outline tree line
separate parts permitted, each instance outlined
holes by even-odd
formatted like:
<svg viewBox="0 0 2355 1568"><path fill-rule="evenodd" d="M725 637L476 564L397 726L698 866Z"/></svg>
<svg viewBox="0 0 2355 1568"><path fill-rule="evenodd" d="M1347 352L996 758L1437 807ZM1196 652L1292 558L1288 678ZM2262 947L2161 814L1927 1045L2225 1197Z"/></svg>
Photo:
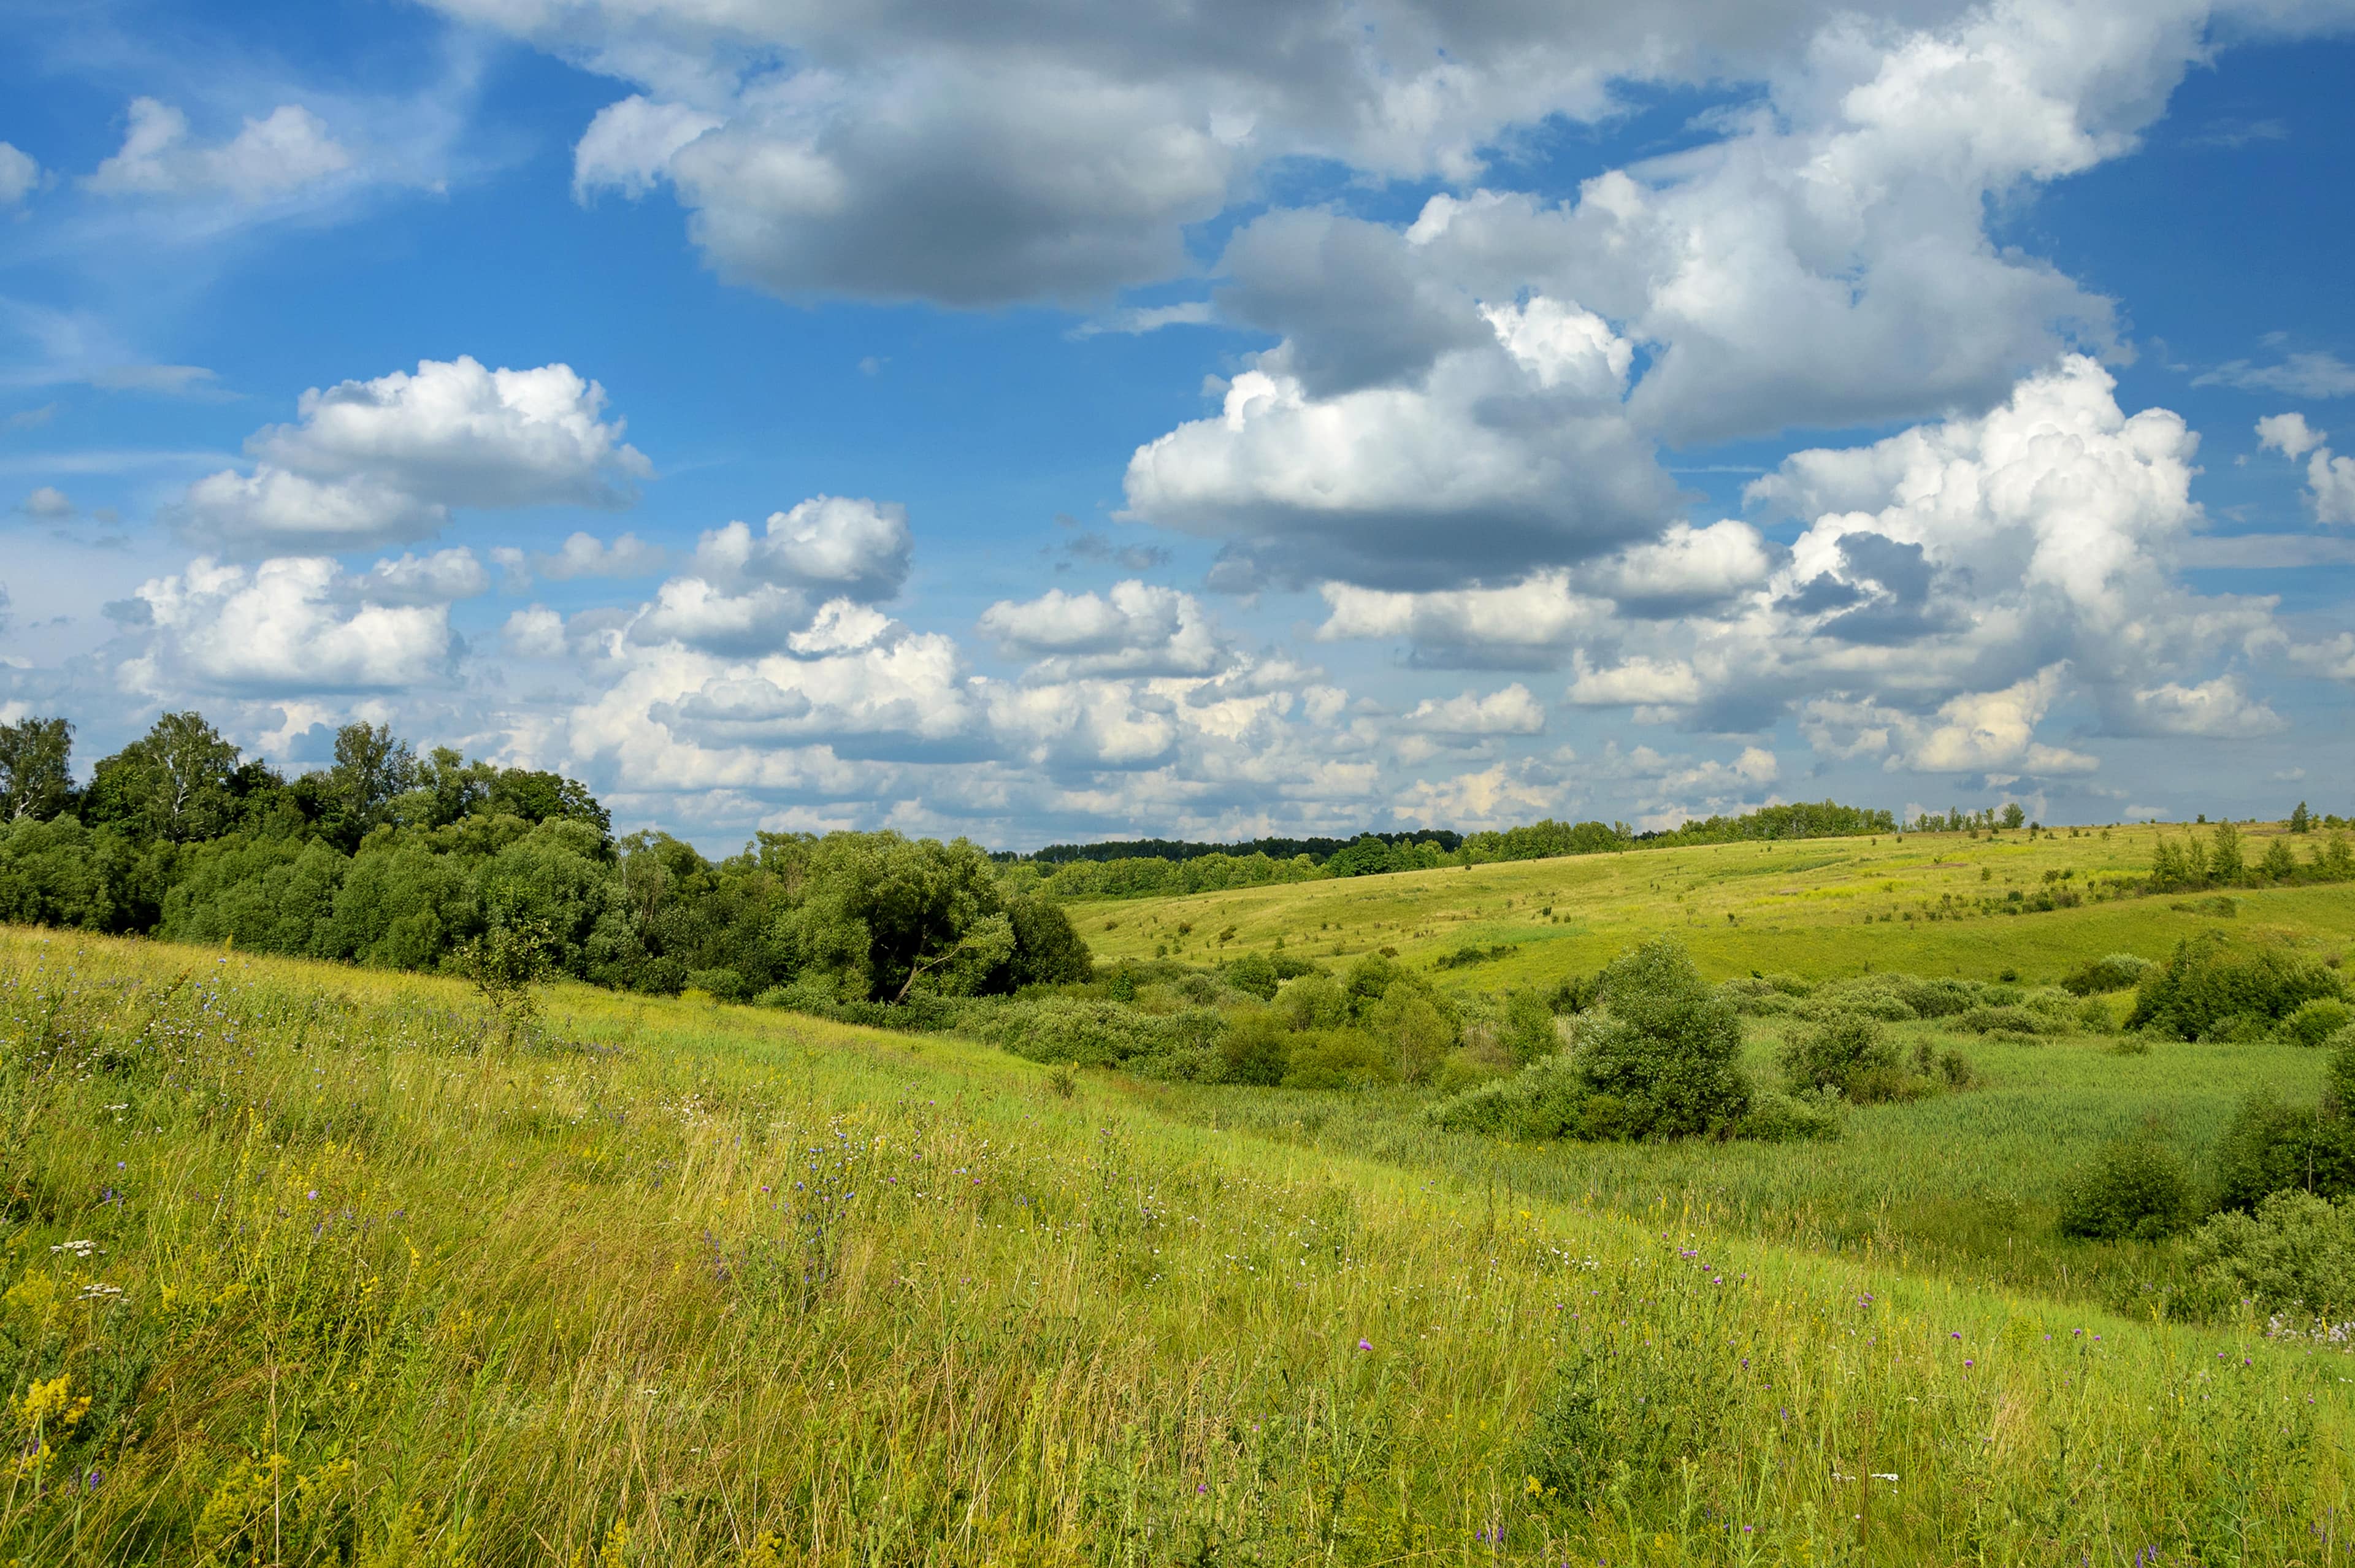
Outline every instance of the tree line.
<svg viewBox="0 0 2355 1568"><path fill-rule="evenodd" d="M290 779L241 753L196 712L172 712L75 785L67 722L38 718L0 727L0 919L410 969L442 970L490 944L574 977L622 989L672 995L691 985L736 1001L774 991L815 1005L903 1000L915 992L975 996L1085 978L1093 966L1086 945L1051 901L1008 888L980 848L882 833L758 834L741 853L714 861L666 833L613 834L609 813L580 782L550 773L496 765L441 747L421 757L382 725L349 724L336 735L333 765Z"/></svg>

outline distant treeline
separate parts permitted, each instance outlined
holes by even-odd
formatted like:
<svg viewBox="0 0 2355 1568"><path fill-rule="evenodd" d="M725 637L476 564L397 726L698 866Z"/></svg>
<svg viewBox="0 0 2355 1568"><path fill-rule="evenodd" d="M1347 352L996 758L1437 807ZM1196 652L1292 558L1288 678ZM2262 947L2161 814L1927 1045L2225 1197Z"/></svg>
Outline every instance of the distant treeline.
<svg viewBox="0 0 2355 1568"><path fill-rule="evenodd" d="M1447 829L1424 829L1392 833L1369 832L1357 838L1325 837L1267 837L1228 843L1207 843L1151 838L1047 846L1028 856L1003 851L994 858L1008 862L1027 860L1050 866L1077 862L1151 859L1178 861L1217 856L1241 859L1256 856L1284 861L1305 856L1316 864L1371 839L1387 848L1403 844L1429 842L1450 855L1461 845L1464 836Z"/></svg>
<svg viewBox="0 0 2355 1568"><path fill-rule="evenodd" d="M1217 850L1184 859L1154 856L1071 858L1047 870L1044 855L1014 869L1032 871L1039 890L1053 898L1167 896L1341 877L1724 842L1798 839L1897 832L1897 822L1891 812L1824 802L1766 806L1747 814L1690 821L1675 829L1637 832L1624 823L1552 821L1471 834L1365 835L1319 859L1305 852L1283 859L1265 853L1237 855Z"/></svg>

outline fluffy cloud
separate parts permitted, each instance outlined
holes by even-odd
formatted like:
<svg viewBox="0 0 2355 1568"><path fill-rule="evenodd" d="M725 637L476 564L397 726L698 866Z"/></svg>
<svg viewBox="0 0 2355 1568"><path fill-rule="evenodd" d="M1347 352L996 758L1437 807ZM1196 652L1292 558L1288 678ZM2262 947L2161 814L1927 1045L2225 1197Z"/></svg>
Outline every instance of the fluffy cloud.
<svg viewBox="0 0 2355 1568"><path fill-rule="evenodd" d="M77 509L66 493L53 486L43 485L31 491L19 505L18 510L31 517L47 520L60 520L76 516Z"/></svg>
<svg viewBox="0 0 2355 1568"><path fill-rule="evenodd" d="M2294 411L2258 419L2255 428L2262 450L2277 450L2293 461L2323 443L2326 439L2325 433L2312 430L2301 413Z"/></svg>
<svg viewBox="0 0 2355 1568"><path fill-rule="evenodd" d="M2058 664L1999 690L1965 693L1945 701L1931 716L1913 714L1879 703L1833 698L1812 699L1802 710L1802 729L1819 753L1840 758L1883 757L1886 768L1940 773L2001 773L2051 776L2090 773L2100 765L2094 756L2036 741L2035 731L2060 694L2065 668Z"/></svg>
<svg viewBox="0 0 2355 1568"><path fill-rule="evenodd" d="M439 532L448 523L448 508L369 476L324 481L265 465L247 475L223 470L194 482L170 514L185 533L237 554L261 554L289 547L341 550L423 539Z"/></svg>
<svg viewBox="0 0 2355 1568"><path fill-rule="evenodd" d="M1863 447L1800 452L1751 488L1753 500L1806 521L1788 551L1771 547L1746 523L1675 531L1579 571L1534 573L1514 586L1402 594L1328 583L1322 637L1402 639L1422 662L1574 667L1568 700L1719 730L1762 731L1800 703L1803 732L1828 757L1872 756L1926 772L2082 773L2091 757L2035 740L2032 731L2068 682L2090 699L2110 732L2147 733L2157 709L2136 695L2170 686L2219 698L2231 688L2200 665L2274 636L2266 602L2192 597L2174 582L2169 563L2201 517L2190 494L2197 437L2164 409L2126 415L2100 366L2076 357L2024 381L1988 414L1921 426ZM1692 608L1663 615L1669 603L1682 587Z"/></svg>
<svg viewBox="0 0 2355 1568"><path fill-rule="evenodd" d="M1418 386L1368 386L1322 398L1284 368L1290 356L1271 356L1227 387L1220 417L1188 423L1137 450L1124 480L1129 507L1136 517L1188 532L1231 539L1282 580L1327 578L1387 588L1518 574L1533 566L1587 560L1662 529L1673 507L1673 490L1622 414L1614 392L1627 363L1624 345L1595 317L1566 315L1542 299L1478 321L1483 340L1440 355Z"/></svg>
<svg viewBox="0 0 2355 1568"><path fill-rule="evenodd" d="M1940 773L1980 772L2001 769L2042 775L2089 772L2099 766L2096 758L2035 741L2033 732L2058 693L2061 668L2056 666L2001 691L1966 694L1941 705L1934 723L1922 728L1903 762L1916 771Z"/></svg>
<svg viewBox="0 0 2355 1568"><path fill-rule="evenodd" d="M122 667L122 678L130 688L163 699L194 688L249 696L304 692L394 691L445 681L457 651L445 604L367 603L365 583L354 581L330 559L276 558L249 568L200 558L177 573L151 580L137 589L136 601L144 606L146 647Z"/></svg>
<svg viewBox="0 0 2355 1568"><path fill-rule="evenodd" d="M554 658L563 656L568 646L565 624L561 615L547 606L535 604L511 613L502 628L502 642L509 653L520 658Z"/></svg>
<svg viewBox="0 0 2355 1568"><path fill-rule="evenodd" d="M345 172L354 160L314 113L298 105L282 105L263 119L247 119L238 135L225 143L207 147L191 142L186 116L177 108L144 96L132 101L123 146L82 182L100 193L193 196L222 191L247 203L269 200Z"/></svg>
<svg viewBox="0 0 2355 1568"><path fill-rule="evenodd" d="M257 464L249 474L224 470L195 482L174 514L185 531L234 550L259 552L292 547L342 549L427 538L445 525L452 507L511 507L555 504L618 507L634 498L631 481L651 474L650 464L623 439L622 422L603 420L604 389L559 363L527 370L489 369L467 356L452 362L422 361L417 369L303 393L296 424L265 426L246 443Z"/></svg>
<svg viewBox="0 0 2355 1568"><path fill-rule="evenodd" d="M441 0L443 8L590 60L645 89L601 112L575 152L577 188L637 194L665 179L691 214L690 231L721 272L783 294L818 291L981 304L1042 297L1085 298L1187 268L1183 226L1214 216L1269 161L1303 155L1340 159L1400 176L1465 175L1502 125L1564 112L1592 118L1608 110L1611 69L1697 56L1677 19L1556 18L1386 0L1368 9L1292 3L1239 13L1224 0L1092 16L1006 6L984 15L902 3L879 8L771 8L628 0L558 5L530 0ZM1779 33L1788 15L1715 28L1728 39Z"/></svg>
<svg viewBox="0 0 2355 1568"><path fill-rule="evenodd" d="M1553 769L1542 764L1498 763L1487 768L1435 780L1418 780L1401 793L1393 812L1400 821L1423 826L1459 826L1476 828L1504 827L1551 815L1568 815L1567 797Z"/></svg>
<svg viewBox="0 0 2355 1568"><path fill-rule="evenodd" d="M2301 414L2293 412L2262 419L2256 424L2262 448L2280 451L2293 461L2305 454L2307 458L2307 481L2309 501L2318 521L2325 523L2355 523L2355 458L2334 455L2324 432L2310 428Z"/></svg>
<svg viewBox="0 0 2355 1568"><path fill-rule="evenodd" d="M2246 739L2283 732L2289 727L2267 703L2252 697L2235 677L2221 677L2190 687L2172 681L2134 692L2133 711L2140 733L2223 739Z"/></svg>
<svg viewBox="0 0 2355 1568"><path fill-rule="evenodd" d="M36 160L10 144L0 141L0 208L12 208L21 203L39 183L41 170Z"/></svg>
<svg viewBox="0 0 2355 1568"><path fill-rule="evenodd" d="M1674 524L1657 539L1629 548L1586 576L1626 613L1647 617L1670 617L1717 605L1764 584L1774 570L1775 551L1753 526L1727 519L1700 529L1684 523Z"/></svg>
<svg viewBox="0 0 2355 1568"><path fill-rule="evenodd" d="M1468 691L1451 698L1424 699L1399 720L1400 728L1415 733L1465 739L1501 735L1530 735L1541 732L1545 725L1545 708L1518 681L1483 698Z"/></svg>
<svg viewBox="0 0 2355 1568"><path fill-rule="evenodd" d="M1033 601L995 603L984 612L977 627L1007 657L1032 661L1037 677L1052 681L1108 675L1207 676L1227 665L1229 652L1193 595L1129 579L1103 593L1050 592Z"/></svg>
<svg viewBox="0 0 2355 1568"><path fill-rule="evenodd" d="M1699 700L1702 688L1697 673L1689 663L1635 655L1608 668L1593 668L1582 652L1576 658L1577 676L1566 695L1571 703L1584 707L1630 706L1644 709L1684 708Z"/></svg>
<svg viewBox="0 0 2355 1568"><path fill-rule="evenodd" d="M769 517L760 535L738 520L702 535L694 559L698 571L719 582L754 581L809 590L867 603L895 596L906 580L912 547L904 507L864 499L819 496Z"/></svg>
<svg viewBox="0 0 2355 1568"><path fill-rule="evenodd" d="M443 505L497 507L563 503L597 507L623 506L634 497L629 482L653 471L644 455L623 441L622 421L602 420L605 389L560 363L523 370L486 368L469 356L450 362L421 361L417 370L305 391L298 401L299 423L265 427L247 443L248 452L268 464L312 475L368 474Z"/></svg>
<svg viewBox="0 0 2355 1568"><path fill-rule="evenodd" d="M1551 668L1574 638L1601 634L1614 623L1609 603L1572 592L1568 572L1538 573L1510 587L1462 589L1423 592L1389 592L1329 581L1319 588L1329 612L1316 635L1325 641L1370 638L1408 642L1420 663Z"/></svg>
<svg viewBox="0 0 2355 1568"><path fill-rule="evenodd" d="M2202 10L2187 3L2143 8L2131 21L1999 3L1944 26L1901 32L1829 21L1796 62L1770 72L1766 104L1730 119L1731 134L1689 154L1591 179L1574 201L1552 207L1511 190L1439 195L1402 230L1326 213L1274 211L1245 226L1228 246L1220 310L1283 338L1227 388L1220 417L1194 421L1138 449L1126 477L1130 509L1144 520L1233 540L1236 582L1324 577L1379 587L1498 581L1652 542L1650 558L1630 554L1621 595L1628 607L1672 614L1687 592L1736 592L1764 577L1767 553L1755 537L1665 537L1676 508L1652 445L1761 434L1796 424L1844 425L2000 400L2018 378L2073 342L2106 343L2111 308L2044 264L1990 244L1984 229L1987 201L2020 185L2076 173L2127 150L2202 46ZM1894 637L1908 626L1903 596L1884 581L1882 599L1841 624L1856 637ZM1648 350L1641 378L1628 385L1638 344Z"/></svg>
<svg viewBox="0 0 2355 1568"><path fill-rule="evenodd" d="M634 199L647 195L675 156L689 144L725 122L683 104L656 102L636 94L609 105L596 115L576 146L573 191L577 200L586 202L602 190L615 190Z"/></svg>
<svg viewBox="0 0 2355 1568"><path fill-rule="evenodd" d="M868 645L883 635L890 622L866 607L898 593L908 572L912 545L903 507L861 499L817 496L770 516L760 534L739 520L703 533L694 555L694 572L667 580L627 627L627 639L640 645L672 643L709 653L740 657L775 653L820 654ZM572 552L580 561L608 562L620 551L597 549L593 539Z"/></svg>
<svg viewBox="0 0 2355 1568"><path fill-rule="evenodd" d="M441 550L423 557L406 553L396 559L378 560L364 573L347 581L350 596L374 604L443 604L485 594L490 587L488 571L471 549L462 547Z"/></svg>
<svg viewBox="0 0 2355 1568"><path fill-rule="evenodd" d="M607 543L586 532L577 531L569 535L557 553L533 555L531 564L541 577L555 581L570 581L587 578L637 578L661 571L668 557L663 547L645 541L633 533L624 533Z"/></svg>

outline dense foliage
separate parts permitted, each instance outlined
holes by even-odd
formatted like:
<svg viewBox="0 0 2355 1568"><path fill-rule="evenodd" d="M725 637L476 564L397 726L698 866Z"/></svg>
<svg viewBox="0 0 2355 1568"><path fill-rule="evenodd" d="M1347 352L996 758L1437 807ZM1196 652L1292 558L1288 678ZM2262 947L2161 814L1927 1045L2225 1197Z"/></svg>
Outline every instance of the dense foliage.
<svg viewBox="0 0 2355 1568"><path fill-rule="evenodd" d="M818 1002L903 1000L915 993L982 994L1085 978L1092 965L1087 946L1051 902L1007 890L989 859L972 844L909 840L897 834L758 835L742 853L717 861L659 832L613 838L607 812L580 783L549 773L492 765L442 748L421 759L383 728L354 724L337 735L335 765L289 781L240 753L195 713L175 713L97 766L87 790L70 788L62 723L32 720L0 731L0 800L35 802L0 825L0 918L409 969L461 969L486 935L524 927L544 934L545 958L556 972L618 988L669 995L691 986L735 1001L776 989Z"/></svg>
<svg viewBox="0 0 2355 1568"><path fill-rule="evenodd" d="M2220 933L2210 930L2182 940L2167 962L2144 973L2126 1027L2150 1029L2182 1040L2257 1038L2272 1033L2310 1002L2342 999L2345 985L2336 971L2275 943L2231 943Z"/></svg>

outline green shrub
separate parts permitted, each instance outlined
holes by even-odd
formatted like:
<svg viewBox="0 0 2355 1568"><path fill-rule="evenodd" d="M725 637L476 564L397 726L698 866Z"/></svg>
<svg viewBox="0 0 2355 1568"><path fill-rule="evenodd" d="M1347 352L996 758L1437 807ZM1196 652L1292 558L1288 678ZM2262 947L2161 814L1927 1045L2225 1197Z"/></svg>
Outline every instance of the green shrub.
<svg viewBox="0 0 2355 1568"><path fill-rule="evenodd" d="M1769 1088L1754 1092L1750 1107L1737 1129L1740 1136L1770 1142L1835 1140L1842 1136L1845 1125L1838 1094L1794 1094Z"/></svg>
<svg viewBox="0 0 2355 1568"><path fill-rule="evenodd" d="M1407 975L1403 968L1380 952L1371 952L1359 956L1342 976L1341 989L1351 1022L1363 1021L1391 987Z"/></svg>
<svg viewBox="0 0 2355 1568"><path fill-rule="evenodd" d="M1458 1042L1458 1032L1452 1019L1444 1014L1432 999L1403 987L1395 987L1369 1013L1369 1027L1395 1051L1399 1079L1409 1083L1423 1083Z"/></svg>
<svg viewBox="0 0 2355 1568"><path fill-rule="evenodd" d="M1266 1086L1281 1083L1290 1068L1291 1033L1281 1016L1269 1008L1241 1009L1228 1015L1217 1040L1220 1082Z"/></svg>
<svg viewBox="0 0 2355 1568"><path fill-rule="evenodd" d="M1348 1005L1340 988L1332 978L1320 973L1297 977L1282 986L1274 1003L1291 1029L1297 1030L1327 1029L1339 1027L1348 1018Z"/></svg>
<svg viewBox="0 0 2355 1568"><path fill-rule="evenodd" d="M2308 1107L2286 1105L2271 1094L2261 1093L2244 1101L2220 1140L2215 1158L2218 1203L2227 1210L2250 1210L2275 1191L2298 1188L2328 1198L2355 1192L2355 1123Z"/></svg>
<svg viewBox="0 0 2355 1568"><path fill-rule="evenodd" d="M1748 1108L1750 1088L1740 1068L1740 1023L1732 1004L1704 981L1679 945L1657 939L1625 955L1604 970L1598 990L1604 1011L1583 1019L1570 1053L1540 1060L1510 1079L1487 1084L1433 1106L1428 1114L1441 1125L1517 1136L1610 1139L1682 1136L1734 1129Z"/></svg>
<svg viewBox="0 0 2355 1568"><path fill-rule="evenodd" d="M1657 938L1621 956L1603 971L1598 993L1607 1014L1582 1033L1575 1051L1580 1074L1593 1093L1623 1102L1631 1136L1684 1136L1732 1126L1748 1108L1749 1086L1740 1066L1742 1041L1738 1017L1722 997L1702 981L1687 953L1675 943Z"/></svg>
<svg viewBox="0 0 2355 1568"><path fill-rule="evenodd" d="M1953 1017L1952 1025L1958 1029L1982 1034L2000 1032L2033 1035L2046 1031L2048 1025L2038 1015L2019 1005L1979 1005Z"/></svg>
<svg viewBox="0 0 2355 1568"><path fill-rule="evenodd" d="M2066 1193L2059 1223L2062 1234L2095 1240L2158 1240L2177 1232L2192 1220L2196 1202L2191 1183L2177 1153L2148 1129L2107 1142Z"/></svg>
<svg viewBox="0 0 2355 1568"><path fill-rule="evenodd" d="M1465 1048L1451 1053L1439 1066L1431 1078L1432 1087L1443 1095L1455 1095L1472 1088L1508 1077L1508 1071L1497 1065L1488 1057Z"/></svg>
<svg viewBox="0 0 2355 1568"><path fill-rule="evenodd" d="M2279 1032L2292 1043L2309 1048L2318 1048L2329 1043L2338 1033L2355 1021L2355 1010L2345 1002L2333 997L2307 1001L2284 1020Z"/></svg>
<svg viewBox="0 0 2355 1568"><path fill-rule="evenodd" d="M1396 1082L1396 1051L1371 1033L1354 1029L1307 1030L1297 1035L1289 1042L1288 1067L1281 1083L1284 1088L1310 1090L1359 1089Z"/></svg>
<svg viewBox="0 0 2355 1568"><path fill-rule="evenodd" d="M1778 989L1762 976L1742 976L1723 981L1719 987L1720 994L1742 1015L1758 1017L1784 1016L1794 1011L1799 1005L1798 999Z"/></svg>
<svg viewBox="0 0 2355 1568"><path fill-rule="evenodd" d="M1497 1040L1516 1066L1525 1066L1540 1058L1556 1053L1562 1046L1554 1011L1543 997L1531 991L1521 991L1508 997Z"/></svg>
<svg viewBox="0 0 2355 1568"><path fill-rule="evenodd" d="M688 971L685 976L685 985L703 991L721 1001L740 1004L751 999L751 988L741 973L730 966Z"/></svg>
<svg viewBox="0 0 2355 1568"><path fill-rule="evenodd" d="M2266 1032L2312 999L2341 997L2344 983L2326 965L2303 960L2278 945L2228 943L2219 933L2209 932L2183 940L2167 963L2144 975L2127 1028L2154 1028L2175 1038L2193 1040L2243 1039L2251 1026Z"/></svg>
<svg viewBox="0 0 2355 1568"><path fill-rule="evenodd" d="M2063 988L2079 997L2090 997L2135 987L2152 966L2150 961L2131 954L2116 953L2090 962L2062 979L2061 983Z"/></svg>
<svg viewBox="0 0 2355 1568"><path fill-rule="evenodd" d="M2355 1118L2355 1028L2341 1031L2330 1043L2332 1053L2325 1071L2325 1083L2321 1104L2323 1115L2335 1118Z"/></svg>
<svg viewBox="0 0 2355 1568"><path fill-rule="evenodd" d="M1839 1017L1866 1017L1884 1022L1906 1022L1915 1020L1921 1016L1902 997L1881 987L1823 989L1795 1009L1803 1017L1820 1019Z"/></svg>
<svg viewBox="0 0 2355 1568"><path fill-rule="evenodd" d="M1977 1003L1979 989L1970 983L1955 979L1928 979L1900 976L1892 992L1912 1008L1917 1017L1926 1019L1947 1018L1962 1013Z"/></svg>
<svg viewBox="0 0 2355 1568"><path fill-rule="evenodd" d="M1863 1103L1856 1092L1861 1081L1898 1072L1899 1053L1880 1019L1860 1010L1829 1013L1814 1025L1792 1029L1777 1051L1776 1059L1787 1089L1793 1095L1834 1089L1851 1103Z"/></svg>
<svg viewBox="0 0 2355 1568"><path fill-rule="evenodd" d="M2075 1020L2080 1029L2086 1033L2109 1034L2116 1030L2116 1019L2107 1001L2100 995L2086 995L2076 1010Z"/></svg>
<svg viewBox="0 0 2355 1568"><path fill-rule="evenodd" d="M2224 1307L2246 1299L2271 1314L2295 1315L2335 1324L2355 1315L2355 1198L2330 1201L2303 1190L2290 1189L2269 1194L2252 1213L2230 1212L2218 1215L2189 1238L2185 1259L2195 1278L2210 1287L2211 1299Z"/></svg>
<svg viewBox="0 0 2355 1568"><path fill-rule="evenodd" d="M1222 974L1226 983L1235 990L1267 1002L1273 999L1281 984L1281 977L1276 964L1268 955L1248 952L1223 968Z"/></svg>

